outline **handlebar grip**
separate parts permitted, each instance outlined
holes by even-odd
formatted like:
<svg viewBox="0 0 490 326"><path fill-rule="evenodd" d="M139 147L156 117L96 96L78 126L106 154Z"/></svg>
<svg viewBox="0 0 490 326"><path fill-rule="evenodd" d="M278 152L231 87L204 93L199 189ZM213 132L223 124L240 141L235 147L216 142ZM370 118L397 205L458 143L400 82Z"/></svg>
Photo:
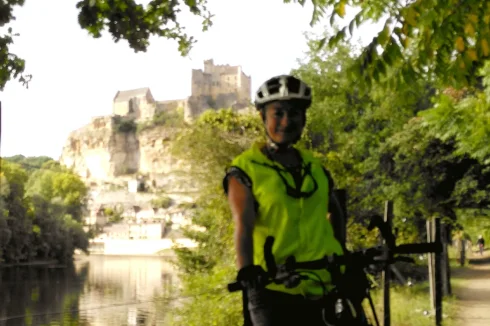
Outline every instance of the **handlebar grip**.
<svg viewBox="0 0 490 326"><path fill-rule="evenodd" d="M398 245L394 251L395 253L400 254L415 254L434 253L438 253L442 252L442 244L433 242L429 243L424 243L408 244L404 244Z"/></svg>
<svg viewBox="0 0 490 326"><path fill-rule="evenodd" d="M240 282L232 282L234 283L229 283L227 287L229 292L234 292L241 291L243 288Z"/></svg>

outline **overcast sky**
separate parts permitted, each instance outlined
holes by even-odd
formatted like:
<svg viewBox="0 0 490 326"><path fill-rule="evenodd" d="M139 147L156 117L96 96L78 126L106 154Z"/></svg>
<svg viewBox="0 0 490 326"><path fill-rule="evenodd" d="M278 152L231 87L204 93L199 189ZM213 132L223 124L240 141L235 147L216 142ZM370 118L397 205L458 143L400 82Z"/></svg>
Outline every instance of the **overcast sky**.
<svg viewBox="0 0 490 326"><path fill-rule="evenodd" d="M26 72L34 75L28 90L15 81L9 82L0 96L2 103L1 156L20 154L31 156L46 155L58 159L62 149L70 132L88 123L93 116L111 115L113 99L117 91L149 86L156 100L167 100L185 98L191 94L191 69L201 69L205 59L213 58L216 64L241 65L247 75L251 75L253 92L264 80L274 75L286 73L297 66L297 59L305 56L306 44L303 33L307 31L321 32L322 24L310 29L311 6L302 7L297 4L283 4L282 0L209 0L209 7L215 15L214 24L208 32L201 33L199 20L185 13L184 24L189 32L199 40L188 58L181 57L174 42L155 38L147 52L135 54L124 40L116 43L107 35L99 39L93 39L79 27L77 20L76 0L27 0L25 5L14 12L17 20L8 25L20 34L11 50L26 60ZM370 26L364 26L358 36L365 41L373 37L374 29Z"/></svg>

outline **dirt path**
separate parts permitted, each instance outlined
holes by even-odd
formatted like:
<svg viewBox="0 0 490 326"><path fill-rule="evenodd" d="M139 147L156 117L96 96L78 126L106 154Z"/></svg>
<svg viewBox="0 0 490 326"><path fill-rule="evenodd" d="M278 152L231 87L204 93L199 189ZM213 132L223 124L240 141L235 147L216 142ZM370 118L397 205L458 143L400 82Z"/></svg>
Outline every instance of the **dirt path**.
<svg viewBox="0 0 490 326"><path fill-rule="evenodd" d="M452 274L452 278L456 281L453 291L458 300L459 310L455 325L460 326L490 326L490 253L487 251L483 257L473 256L470 260L470 268L455 269Z"/></svg>

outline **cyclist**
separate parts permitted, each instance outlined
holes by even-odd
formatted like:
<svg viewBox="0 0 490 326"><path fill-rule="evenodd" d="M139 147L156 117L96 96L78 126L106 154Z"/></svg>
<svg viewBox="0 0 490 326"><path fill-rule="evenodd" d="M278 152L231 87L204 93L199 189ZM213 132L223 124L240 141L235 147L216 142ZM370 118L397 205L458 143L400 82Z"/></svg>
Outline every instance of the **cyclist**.
<svg viewBox="0 0 490 326"><path fill-rule="evenodd" d="M326 270L314 272L323 284L315 280L302 281L298 287L290 289L280 284L264 285L266 267L264 256L264 241L269 236L274 236L273 254L277 264L283 264L288 256L293 255L297 261L309 261L319 259L327 255L344 253L343 224L342 211L332 191L334 185L329 173L312 153L294 146L301 137L306 121L306 113L312 102L311 88L301 80L289 75L282 75L271 78L261 85L256 94L255 105L263 121L267 137L266 143L254 143L251 148L237 156L232 162L223 181L223 185L235 222L235 247L237 255L238 273L237 278L244 286L244 311L245 325L324 325L321 300L324 288L330 282L330 276Z"/></svg>
<svg viewBox="0 0 490 326"><path fill-rule="evenodd" d="M478 248L481 255L483 255L485 243L484 239L482 235L479 235L477 242Z"/></svg>

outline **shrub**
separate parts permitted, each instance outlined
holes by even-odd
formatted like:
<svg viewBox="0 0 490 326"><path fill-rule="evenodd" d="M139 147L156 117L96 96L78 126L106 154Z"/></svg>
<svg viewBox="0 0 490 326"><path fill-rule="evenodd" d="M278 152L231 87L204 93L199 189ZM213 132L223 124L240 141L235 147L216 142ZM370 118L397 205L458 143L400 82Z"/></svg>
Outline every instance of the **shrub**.
<svg viewBox="0 0 490 326"><path fill-rule="evenodd" d="M170 198L166 196L162 196L162 197L154 199L151 200L152 207L163 208L167 208L171 206L172 202L171 198Z"/></svg>

